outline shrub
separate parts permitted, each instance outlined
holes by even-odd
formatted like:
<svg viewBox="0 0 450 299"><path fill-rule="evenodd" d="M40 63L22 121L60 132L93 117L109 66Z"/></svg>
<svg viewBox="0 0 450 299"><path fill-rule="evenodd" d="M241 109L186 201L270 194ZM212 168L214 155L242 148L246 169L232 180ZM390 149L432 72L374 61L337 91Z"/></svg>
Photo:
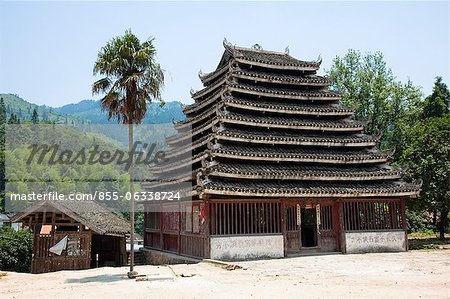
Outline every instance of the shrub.
<svg viewBox="0 0 450 299"><path fill-rule="evenodd" d="M406 214L407 228L409 233L414 232L418 233L422 233L430 231L432 232L433 224L429 214L427 211L419 211L408 209L406 210Z"/></svg>
<svg viewBox="0 0 450 299"><path fill-rule="evenodd" d="M9 227L5 226L0 228L0 269L5 271L28 272L30 271L32 254L33 238L33 234L27 230L22 230L16 231Z"/></svg>

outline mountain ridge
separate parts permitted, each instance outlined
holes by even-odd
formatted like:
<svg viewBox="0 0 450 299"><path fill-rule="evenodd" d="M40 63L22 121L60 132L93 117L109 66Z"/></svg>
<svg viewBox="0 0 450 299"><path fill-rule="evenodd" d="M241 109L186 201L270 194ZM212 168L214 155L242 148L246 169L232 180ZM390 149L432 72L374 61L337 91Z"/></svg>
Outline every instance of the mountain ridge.
<svg viewBox="0 0 450 299"><path fill-rule="evenodd" d="M23 120L27 120L31 119L33 110L36 109L40 120L52 121L56 123L90 123L101 124L116 123L115 120L108 120L106 112L101 109L100 100L85 99L77 103L66 104L60 107L53 107L45 105L39 105L29 102L18 95L3 93L0 97L4 99L7 114L8 118L13 112L19 118ZM166 103L162 108L159 103L152 102L147 105L147 113L142 123L145 124L154 124L169 123L176 121L183 120L185 117L182 110L184 105L177 101L171 101Z"/></svg>

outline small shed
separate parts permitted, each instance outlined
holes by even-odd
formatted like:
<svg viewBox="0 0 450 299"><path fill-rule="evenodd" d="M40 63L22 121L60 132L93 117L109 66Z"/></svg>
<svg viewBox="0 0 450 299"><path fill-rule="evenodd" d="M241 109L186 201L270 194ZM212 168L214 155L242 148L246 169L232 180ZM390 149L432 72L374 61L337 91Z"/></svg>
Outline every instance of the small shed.
<svg viewBox="0 0 450 299"><path fill-rule="evenodd" d="M45 201L31 207L25 212L15 216L11 221L22 222L24 228L29 228L34 234L33 252L31 269L31 273L43 273L61 270L72 270L85 269L106 266L121 266L126 264L126 237L129 233L130 224L120 216L93 201ZM63 251L50 250L53 247Z"/></svg>
<svg viewBox="0 0 450 299"><path fill-rule="evenodd" d="M13 214L8 214L0 213L0 229L2 226L6 226L10 227L16 231L20 229L20 223L17 223L11 222L11 218L15 215Z"/></svg>

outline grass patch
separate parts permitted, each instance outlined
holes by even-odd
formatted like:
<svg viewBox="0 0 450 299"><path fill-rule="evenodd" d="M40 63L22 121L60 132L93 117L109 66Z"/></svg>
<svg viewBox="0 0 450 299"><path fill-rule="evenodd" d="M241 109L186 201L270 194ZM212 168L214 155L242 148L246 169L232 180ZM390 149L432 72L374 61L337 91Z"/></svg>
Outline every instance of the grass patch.
<svg viewBox="0 0 450 299"><path fill-rule="evenodd" d="M449 239L447 235L445 240L438 239L437 236L433 234L432 236L419 234L415 233L417 234L412 234L408 235L408 238L409 250L433 250L446 249L450 249L450 237Z"/></svg>
<svg viewBox="0 0 450 299"><path fill-rule="evenodd" d="M437 234L431 230L427 230L429 231L416 232L410 233L408 235L408 239L414 239L431 238L437 238Z"/></svg>

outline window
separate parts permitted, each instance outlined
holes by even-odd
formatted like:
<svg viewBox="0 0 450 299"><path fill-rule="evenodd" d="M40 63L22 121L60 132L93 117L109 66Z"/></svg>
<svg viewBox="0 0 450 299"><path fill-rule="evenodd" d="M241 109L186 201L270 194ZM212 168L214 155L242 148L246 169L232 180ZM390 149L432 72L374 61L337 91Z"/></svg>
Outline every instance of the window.
<svg viewBox="0 0 450 299"><path fill-rule="evenodd" d="M160 229L160 218L161 216L160 209L159 205L151 206L152 205L148 206L146 213L146 219L145 217L146 223L146 228L155 229Z"/></svg>
<svg viewBox="0 0 450 299"><path fill-rule="evenodd" d="M357 230L377 230L398 229L402 229L404 220L402 214L400 201L390 201L386 202L343 202L344 218L344 226L346 231Z"/></svg>
<svg viewBox="0 0 450 299"><path fill-rule="evenodd" d="M271 202L242 203L213 203L211 211L211 234L216 235L232 235L255 234L268 234L279 233L281 232L280 209L280 204Z"/></svg>
<svg viewBox="0 0 450 299"><path fill-rule="evenodd" d="M67 247L67 256L81 256L81 241L79 237L70 236L69 238L68 236Z"/></svg>
<svg viewBox="0 0 450 299"><path fill-rule="evenodd" d="M163 230L167 230L178 231L179 229L179 218L178 220L179 215L178 206L176 205L173 205L169 206L162 206L163 228Z"/></svg>
<svg viewBox="0 0 450 299"><path fill-rule="evenodd" d="M190 205L186 206L185 207L185 231L190 232L192 232L192 206Z"/></svg>
<svg viewBox="0 0 450 299"><path fill-rule="evenodd" d="M320 230L332 230L333 227L332 206L325 206L321 205L320 210Z"/></svg>
<svg viewBox="0 0 450 299"><path fill-rule="evenodd" d="M200 232L200 228L199 219L200 215L199 206L196 205L192 207L192 216L193 220L192 225L192 232L194 233L198 233Z"/></svg>
<svg viewBox="0 0 450 299"><path fill-rule="evenodd" d="M183 231L185 232L198 234L202 231L201 227L202 223L202 216L201 216L204 205L202 204L195 203L191 205L185 205L183 208Z"/></svg>
<svg viewBox="0 0 450 299"><path fill-rule="evenodd" d="M40 229L40 232L41 236L43 234L47 235L51 234L52 230L52 225L42 225Z"/></svg>

